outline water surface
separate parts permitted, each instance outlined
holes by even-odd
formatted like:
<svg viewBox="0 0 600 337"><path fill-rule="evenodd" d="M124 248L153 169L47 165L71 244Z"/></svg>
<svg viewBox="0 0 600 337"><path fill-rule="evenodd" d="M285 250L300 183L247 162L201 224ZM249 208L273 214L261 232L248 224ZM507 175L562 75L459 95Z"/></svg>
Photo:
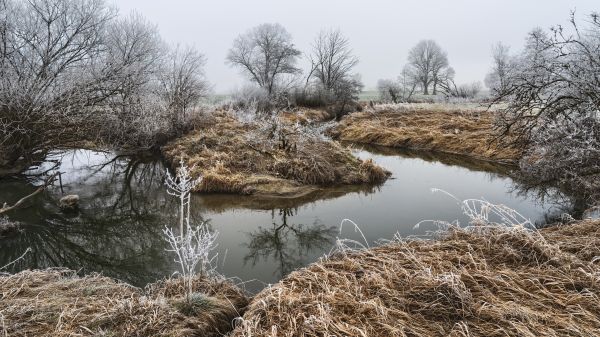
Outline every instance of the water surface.
<svg viewBox="0 0 600 337"><path fill-rule="evenodd" d="M282 199L268 200L236 195L192 195L192 210L194 221L208 221L212 229L219 232L217 270L228 277L237 277L251 291L256 291L330 251L337 236L364 241L349 225L340 232L339 225L343 219L351 219L360 227L369 245L381 239L391 239L396 232L403 236L421 235L435 227L426 225L414 230L415 224L425 219L468 222L453 199L442 193L432 193L430 188L439 188L454 194L458 199L481 198L513 208L533 222L544 223L548 217L565 211L556 205L564 205L566 201L553 198L540 198L549 190L525 189L523 184L508 177L512 168L464 158L369 147L356 149L357 156L372 159L392 172L392 178L380 187L360 186L331 188L301 199ZM165 166L155 157L139 158L85 150L70 150L53 154L51 158L61 162L63 190L56 186L37 196L26 207L10 213L11 220L21 223L22 232L0 239L0 267L13 260L30 246L33 251L11 268L12 272L28 268L67 267L84 273L99 272L140 286L172 274L177 268L163 238L163 227L177 224L177 201L166 193L163 184ZM0 179L0 202L12 203L35 189L36 179ZM74 213L62 213L57 205L63 194L78 194L81 199L80 211Z"/></svg>

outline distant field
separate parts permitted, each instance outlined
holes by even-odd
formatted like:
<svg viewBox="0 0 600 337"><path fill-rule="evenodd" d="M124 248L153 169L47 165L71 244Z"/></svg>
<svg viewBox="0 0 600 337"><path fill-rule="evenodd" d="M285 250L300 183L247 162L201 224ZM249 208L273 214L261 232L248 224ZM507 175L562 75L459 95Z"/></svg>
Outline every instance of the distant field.
<svg viewBox="0 0 600 337"><path fill-rule="evenodd" d="M377 100L379 97L379 95L377 91L375 90L368 90L366 91L362 91L360 95L359 96L359 101L364 101Z"/></svg>

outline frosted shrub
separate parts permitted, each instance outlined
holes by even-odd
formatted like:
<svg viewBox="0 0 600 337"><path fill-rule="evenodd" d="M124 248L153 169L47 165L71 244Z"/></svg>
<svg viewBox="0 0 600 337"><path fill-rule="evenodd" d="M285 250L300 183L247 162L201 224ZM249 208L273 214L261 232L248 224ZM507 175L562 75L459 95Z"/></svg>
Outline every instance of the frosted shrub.
<svg viewBox="0 0 600 337"><path fill-rule="evenodd" d="M178 198L180 203L179 214L179 231L176 231L172 228L165 226L164 235L170 246L169 251L175 253L176 257L175 261L180 265L180 272L186 283L188 300L193 292L192 286L193 278L198 270L202 276L214 272L213 261L217 258L217 254L211 254L217 246L216 240L218 236L218 232L209 230L207 222L203 222L197 225L190 223L190 192L193 187L200 182L200 179L191 179L189 168L182 162L175 177L167 172L166 184L168 194Z"/></svg>

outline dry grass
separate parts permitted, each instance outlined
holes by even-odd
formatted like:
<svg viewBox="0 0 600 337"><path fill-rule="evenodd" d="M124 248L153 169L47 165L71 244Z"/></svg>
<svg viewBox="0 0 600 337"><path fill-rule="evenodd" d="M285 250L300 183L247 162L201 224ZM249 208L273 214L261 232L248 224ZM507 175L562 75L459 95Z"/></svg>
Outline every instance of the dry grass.
<svg viewBox="0 0 600 337"><path fill-rule="evenodd" d="M600 256L600 221L584 221L578 224L558 227L537 232L499 227L473 227L469 230L453 228L439 240L407 240L391 243L372 249L341 253L293 273L271 288L266 289L254 298L241 326L236 328L233 336L503 336L598 336L600 329L600 267L594 258Z"/></svg>
<svg viewBox="0 0 600 337"><path fill-rule="evenodd" d="M428 150L465 155L480 159L511 163L516 163L522 155L522 149L498 142L493 129L494 113L476 105L413 104L403 105L384 105L359 113L354 113L344 119L330 131L332 136L339 140L378 145L424 150Z"/></svg>
<svg viewBox="0 0 600 337"><path fill-rule="evenodd" d="M194 285L197 294L189 306L184 299L184 286L180 279L173 279L150 285L147 289L141 290L109 278L96 275L77 277L72 271L60 270L47 270L45 271L24 271L14 275L0 276L0 336L54 336L96 336L221 336L231 330L234 318L242 314L248 300L240 290L228 282L196 278Z"/></svg>
<svg viewBox="0 0 600 337"><path fill-rule="evenodd" d="M164 155L174 166L182 158L191 169L194 176L203 176L203 181L195 188L196 192L207 192L286 197L295 197L309 194L317 190L319 186L326 186L350 184L374 184L381 183L387 179L389 173L371 162L365 162L353 156L351 151L336 142L317 138L302 142L302 146L293 144L289 149L283 150L270 145L267 134L251 123L241 123L227 112L217 112L213 121L170 143L163 148ZM291 136L290 143L301 141Z"/></svg>

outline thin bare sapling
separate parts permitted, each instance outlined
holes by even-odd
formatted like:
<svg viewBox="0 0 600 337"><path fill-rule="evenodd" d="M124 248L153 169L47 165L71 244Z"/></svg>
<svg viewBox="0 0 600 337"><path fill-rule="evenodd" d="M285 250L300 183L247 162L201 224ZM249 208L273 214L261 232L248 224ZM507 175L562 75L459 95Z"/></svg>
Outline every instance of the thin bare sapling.
<svg viewBox="0 0 600 337"><path fill-rule="evenodd" d="M206 222L202 222L198 224L192 224L190 220L190 196L192 188L200 182L201 178L195 179L191 177L190 170L182 161L177 171L175 177L167 172L165 184L167 188L167 193L178 198L180 203L179 212L179 232L168 226L162 230L170 247L167 251L175 253L176 257L175 261L179 264L181 274L186 284L186 296L189 300L193 292L193 279L197 272L202 276L207 276L214 273L213 263L216 259L218 254L213 252L217 245L216 241L219 233L211 230Z"/></svg>

